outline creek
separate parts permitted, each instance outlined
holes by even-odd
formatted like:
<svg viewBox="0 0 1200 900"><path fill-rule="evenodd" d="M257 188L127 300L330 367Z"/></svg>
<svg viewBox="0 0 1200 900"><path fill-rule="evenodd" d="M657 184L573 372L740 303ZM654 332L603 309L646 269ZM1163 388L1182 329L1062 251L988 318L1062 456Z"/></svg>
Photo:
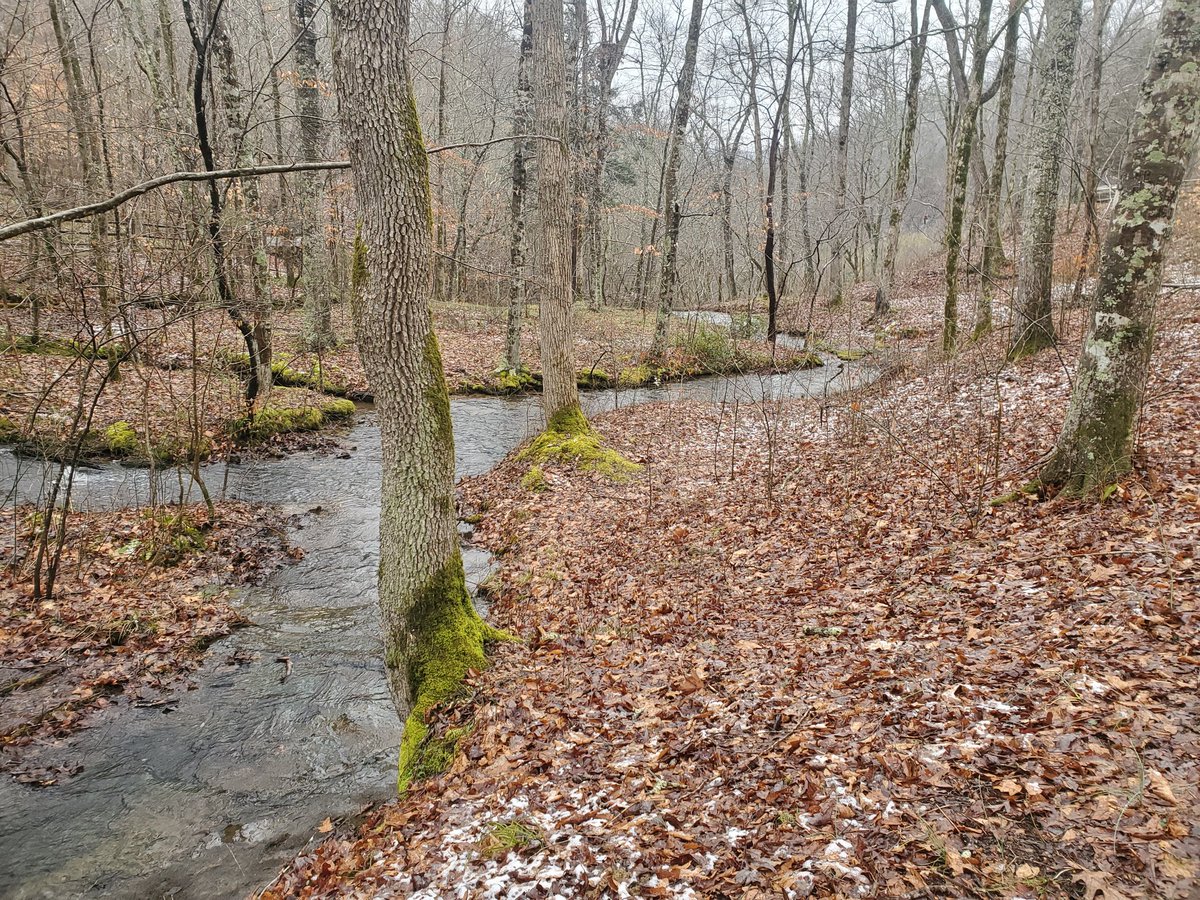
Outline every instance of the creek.
<svg viewBox="0 0 1200 900"><path fill-rule="evenodd" d="M0 897L16 898L92 896L204 898L245 896L262 886L310 840L325 817L354 816L367 805L394 796L400 724L385 684L376 597L380 435L371 409L362 409L343 441L350 454L309 453L206 467L205 478L215 495L276 506L293 522L287 538L305 551L303 559L236 593L233 603L254 624L212 645L191 690L181 691L164 706L113 705L53 750L54 763L84 767L67 782L39 790L4 778L0 786ZM588 415L641 403L691 401L726 402L832 394L871 379L871 369L831 361L824 367L782 374L707 378L638 390L588 392L583 399ZM540 398L456 398L451 401L458 478L484 473L540 427ZM76 471L72 503L78 508L108 508L146 503L151 489L149 472L108 464ZM7 501L37 502L52 467L1 452L0 483L8 487ZM464 559L472 589L489 572L488 554L465 544ZM172 471L161 486L162 496L179 495L177 476ZM281 682L281 657L291 659L291 675Z"/></svg>

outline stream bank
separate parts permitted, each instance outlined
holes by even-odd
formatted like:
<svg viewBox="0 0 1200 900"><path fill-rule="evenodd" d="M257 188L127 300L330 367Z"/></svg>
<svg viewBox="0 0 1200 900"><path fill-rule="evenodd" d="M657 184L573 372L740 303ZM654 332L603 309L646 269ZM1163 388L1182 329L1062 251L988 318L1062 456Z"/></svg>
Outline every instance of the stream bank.
<svg viewBox="0 0 1200 900"><path fill-rule="evenodd" d="M238 611L257 624L215 644L195 680L198 686L162 708L118 707L63 743L41 751L48 761L84 767L75 779L45 790L1 782L0 894L16 899L75 895L204 897L241 895L265 883L309 840L324 817L350 816L393 794L400 728L385 682L375 594L378 531L379 431L370 410L358 414L340 453L207 466L204 474L213 492L232 499L275 504L297 520L287 539L305 550L304 558L237 596ZM766 397L822 396L870 379L871 372L834 362L822 368L782 374L707 379L628 391L593 391L583 397L588 414L649 402L749 402ZM452 399L458 477L485 473L541 426L539 399L476 398ZM149 472L109 465L76 473L75 502L80 508L143 504L149 496ZM5 453L0 456L0 474L17 500L37 500L48 469ZM472 587L490 570L489 555L468 545L463 558ZM281 682L279 657L291 659L292 674Z"/></svg>

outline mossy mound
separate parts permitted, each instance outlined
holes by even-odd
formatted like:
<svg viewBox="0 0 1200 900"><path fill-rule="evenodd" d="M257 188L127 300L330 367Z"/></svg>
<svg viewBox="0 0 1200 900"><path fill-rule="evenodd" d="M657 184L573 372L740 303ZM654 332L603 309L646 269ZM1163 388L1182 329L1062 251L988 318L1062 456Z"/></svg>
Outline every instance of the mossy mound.
<svg viewBox="0 0 1200 900"><path fill-rule="evenodd" d="M7 416L0 416L0 443L12 443L20 440L22 433L20 428Z"/></svg>
<svg viewBox="0 0 1200 900"><path fill-rule="evenodd" d="M459 394L479 394L489 396L510 396L532 391L540 391L542 385L541 374L533 373L523 366L517 371L499 368L480 380L469 380L460 382L454 391Z"/></svg>
<svg viewBox="0 0 1200 900"><path fill-rule="evenodd" d="M30 353L42 355L89 359L109 359L110 362L126 352L124 347L116 346L101 346L75 339L68 340L57 338L41 337L35 338L23 335L15 338L8 348L21 353Z"/></svg>
<svg viewBox="0 0 1200 900"><path fill-rule="evenodd" d="M545 431L533 440L517 457L536 465L553 464L570 464L583 471L595 471L615 481L623 481L633 474L641 470L641 466L626 459L616 451L604 445L601 436L592 429L580 408L576 405L555 414L550 420Z"/></svg>
<svg viewBox="0 0 1200 900"><path fill-rule="evenodd" d="M28 434L6 418L0 416L0 443L10 444L14 452L21 456L65 462L77 460L114 459L132 467L173 465L192 461L193 457L203 460L212 454L212 441L202 436L199 446L193 450L191 443L173 437L157 441L147 448L145 441L128 421L120 420L102 429L90 430L77 437L63 436L35 431Z"/></svg>
<svg viewBox="0 0 1200 900"><path fill-rule="evenodd" d="M618 386L624 388L637 388L658 381L660 376L660 370L647 364L637 364L622 369L617 378Z"/></svg>
<svg viewBox="0 0 1200 900"><path fill-rule="evenodd" d="M595 367L577 372L577 385L579 389L587 390L605 388L611 384L611 378L605 370Z"/></svg>
<svg viewBox="0 0 1200 900"><path fill-rule="evenodd" d="M284 408L268 407L260 411L252 418L245 417L234 421L231 426L231 433L239 440L254 443L265 441L276 435L317 430L324 425L351 417L357 409L351 400L339 398L328 402L319 407L308 406Z"/></svg>
<svg viewBox="0 0 1200 900"><path fill-rule="evenodd" d="M126 455L134 453L138 448L138 441L136 433L129 423L122 420L114 423L106 428L104 432L104 443L107 449L115 455Z"/></svg>
<svg viewBox="0 0 1200 900"><path fill-rule="evenodd" d="M543 469L537 465L533 465L522 478L521 483L524 489L537 493L544 492L550 488L545 478Z"/></svg>

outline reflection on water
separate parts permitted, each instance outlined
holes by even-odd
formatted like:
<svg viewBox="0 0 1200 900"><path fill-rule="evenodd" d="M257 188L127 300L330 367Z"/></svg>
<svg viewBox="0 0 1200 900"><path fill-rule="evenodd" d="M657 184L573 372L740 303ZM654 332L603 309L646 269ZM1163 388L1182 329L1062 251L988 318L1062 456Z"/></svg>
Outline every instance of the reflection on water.
<svg viewBox="0 0 1200 900"><path fill-rule="evenodd" d="M242 895L263 884L302 847L322 818L356 813L367 803L387 798L394 789L399 726L382 671L376 592L380 444L373 414L365 409L346 438L350 459L308 454L204 469L213 493L237 499L277 504L299 518L288 538L305 550L304 558L237 596L241 611L256 624L215 644L196 679L198 689L181 693L166 707L112 709L59 747L43 750L46 761L84 765L79 776L42 791L9 780L0 782L0 896L18 898L96 895L135 897L217 897ZM646 402L750 400L825 394L870 379L870 371L832 365L783 375L707 379L630 391L593 392L583 398L588 414ZM459 477L486 472L536 429L541 417L538 397L516 399L464 398L451 401ZM147 471L106 465L77 471L72 502L80 508L141 504L149 501L151 482ZM47 468L0 450L0 481L7 489L6 502L37 500L49 474ZM489 570L488 555L468 548L463 556L473 585ZM159 497L177 497L189 488L174 471L160 476ZM291 658L291 675L281 683L278 656Z"/></svg>

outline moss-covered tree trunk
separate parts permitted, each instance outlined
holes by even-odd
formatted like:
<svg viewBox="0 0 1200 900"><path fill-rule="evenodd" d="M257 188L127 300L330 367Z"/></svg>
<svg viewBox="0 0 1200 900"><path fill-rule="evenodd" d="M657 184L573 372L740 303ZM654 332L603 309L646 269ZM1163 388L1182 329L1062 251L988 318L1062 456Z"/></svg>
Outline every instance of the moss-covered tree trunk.
<svg viewBox="0 0 1200 900"><path fill-rule="evenodd" d="M678 193L678 177L682 156L682 149L689 117L700 29L703 13L703 0L693 0L682 70L677 85L675 105L673 109L662 195L662 215L664 222L662 245L662 260L659 278L659 300L650 356L659 360L666 352L670 318L674 305L677 277L677 245L681 218Z"/></svg>
<svg viewBox="0 0 1200 900"><path fill-rule="evenodd" d="M488 630L475 611L466 588L457 532L454 499L454 454L448 394L431 319L432 272L431 205L427 161L408 68L409 0L341 0L333 6L335 29L335 71L340 94L340 117L349 152L362 223L355 259L355 326L363 364L377 401L382 439L382 472L379 589L389 685L399 712L407 717L400 757L400 788L420 769L427 738L426 713L453 694L467 670L485 665L483 643Z"/></svg>
<svg viewBox="0 0 1200 900"><path fill-rule="evenodd" d="M916 0L910 0L910 16L911 26L908 79L905 94L905 114L900 136L892 200L889 211L881 275L876 296L874 316L880 320L890 312L890 295L894 279L904 207L907 202L912 158L918 119L920 86L927 41L930 3L926 0L922 17L918 19Z"/></svg>
<svg viewBox="0 0 1200 900"><path fill-rule="evenodd" d="M1074 72L1075 55L1081 24L1081 0L1050 0L1047 4L1047 33L1038 57L1038 90L1034 108L1033 137L1029 150L1030 194L1025 201L1025 220L1022 227L1020 261L1014 322L1009 357L1029 355L1055 342L1051 299L1054 249L1060 174Z"/></svg>
<svg viewBox="0 0 1200 900"><path fill-rule="evenodd" d="M1152 348L1155 302L1163 274L1163 263L1179 191L1195 150L1200 117L1200 0L1166 0L1120 178L1120 198L1103 250L1096 297L1066 417L1054 453L1041 472L1041 481L1078 495L1103 487L1130 469L1134 424L1142 401Z"/></svg>
<svg viewBox="0 0 1200 900"><path fill-rule="evenodd" d="M547 138L540 141L537 160L541 263L540 282L540 333L543 386L543 407L548 426L552 427L559 414L570 416L579 411L579 403L574 361L571 250L570 170L568 157L566 103L566 76L562 0L533 0L533 33L534 103L537 132Z"/></svg>
<svg viewBox="0 0 1200 900"><path fill-rule="evenodd" d="M323 172L306 172L300 175L300 233L303 258L300 285L303 299L306 343L312 350L324 350L336 344L336 336L333 328L330 273L332 266L327 247L323 198ZM317 52L318 37L315 22L319 4L314 0L295 0L296 55L296 92L299 121L301 158L306 161L319 161L322 157L323 122L320 103L320 77Z"/></svg>

